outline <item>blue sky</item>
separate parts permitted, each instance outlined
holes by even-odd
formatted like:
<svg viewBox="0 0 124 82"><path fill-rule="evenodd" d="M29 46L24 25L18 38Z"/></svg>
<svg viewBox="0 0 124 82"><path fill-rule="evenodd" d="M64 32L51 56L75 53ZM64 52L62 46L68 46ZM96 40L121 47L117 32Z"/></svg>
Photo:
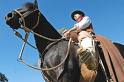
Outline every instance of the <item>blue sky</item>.
<svg viewBox="0 0 124 82"><path fill-rule="evenodd" d="M102 35L106 37L115 42L121 43L124 44L124 38L123 40L124 32L124 21L123 23L124 17L124 0L38 0L39 8L40 10L52 25L57 29L64 28L62 27L71 28L75 22L72 20L71 19L70 15L72 11L79 9L85 12L86 14L87 15L91 17L96 34ZM4 18L6 14L14 9L16 9L22 7L23 4L27 2L33 2L33 0L0 0L0 72L4 73L7 77L9 80L9 82L44 82L41 74L40 71L32 70L34 69L29 68L22 64L17 61L17 58L22 45L22 41L15 36L13 32L5 23L5 22ZM38 60L38 52L27 45L24 53L24 57L27 62L32 64L36 64ZM33 44L35 45L32 35L30 35L30 37L29 41Z"/></svg>

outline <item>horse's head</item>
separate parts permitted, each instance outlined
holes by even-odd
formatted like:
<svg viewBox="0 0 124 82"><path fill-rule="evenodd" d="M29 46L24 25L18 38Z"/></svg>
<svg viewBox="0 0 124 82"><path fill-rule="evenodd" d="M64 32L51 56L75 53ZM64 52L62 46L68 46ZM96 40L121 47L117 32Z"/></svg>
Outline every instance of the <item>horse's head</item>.
<svg viewBox="0 0 124 82"><path fill-rule="evenodd" d="M18 29L22 27L23 26L24 27L28 27L26 28L32 29L34 25L35 26L37 23L38 18L39 14L39 11L37 7L34 3L26 3L23 7L18 9L14 10L6 15L5 19L7 24L12 28L14 29Z"/></svg>
<svg viewBox="0 0 124 82"><path fill-rule="evenodd" d="M18 32L15 30L20 28L26 31L27 32L33 31L31 32L34 33L35 43L36 41L36 46L37 46L39 51L42 52L45 48L51 41L47 39L43 38L41 38L41 35L49 38L56 39L61 38L61 36L51 24L47 20L44 16L38 9L38 7L37 0L34 1L36 2L32 3L27 3L21 8L14 10L6 15L5 19L7 24L14 30L16 35L19 37L20 37L20 34L16 33Z"/></svg>

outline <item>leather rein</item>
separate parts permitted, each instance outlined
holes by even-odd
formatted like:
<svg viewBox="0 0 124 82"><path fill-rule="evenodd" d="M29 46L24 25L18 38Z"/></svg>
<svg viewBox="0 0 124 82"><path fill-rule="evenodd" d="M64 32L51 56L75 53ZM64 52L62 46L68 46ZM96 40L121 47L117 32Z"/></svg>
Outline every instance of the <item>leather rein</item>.
<svg viewBox="0 0 124 82"><path fill-rule="evenodd" d="M53 42L61 40L63 38L59 39L52 39L44 36L33 31L33 29L34 29L38 26L40 17L40 11L38 14L38 18L36 19L38 19L36 23L33 27L34 28L30 29L27 27L26 28L24 16L26 14L21 14L18 10L14 10L17 14L18 12L18 14L21 18L20 19L22 20L23 24L23 26L21 22L20 25L21 23L21 29L23 29L24 30L26 34L25 33L25 38L23 38L21 34L15 30L13 29L15 33L16 36L20 38L23 42L22 49L21 49L19 54L18 57L18 61L22 63L23 64L24 64L29 67L37 70L47 71L55 69L59 67L64 63L68 56L69 55L70 47L72 39L70 37L68 44L66 55L62 62L55 66L50 68L44 67L46 68L40 68L26 63L23 58L22 55L23 57L23 53L25 49L26 43L30 46L35 49L37 49L37 48L28 42L29 33L31 32L33 34L39 36L37 37L43 38L50 41L54 41ZM39 9L35 9L35 10L31 12L26 15L27 16L32 13L38 10Z"/></svg>

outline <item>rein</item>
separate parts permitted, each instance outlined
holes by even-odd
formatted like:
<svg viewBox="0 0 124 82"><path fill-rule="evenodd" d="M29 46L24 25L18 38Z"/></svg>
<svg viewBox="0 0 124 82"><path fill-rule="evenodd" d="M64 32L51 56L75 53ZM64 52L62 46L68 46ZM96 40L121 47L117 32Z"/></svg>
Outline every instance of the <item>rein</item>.
<svg viewBox="0 0 124 82"><path fill-rule="evenodd" d="M63 60L61 63L53 67L49 68L45 67L46 68L38 68L34 66L27 64L21 57L21 60L18 60L27 66L34 69L38 70L47 71L53 70L61 66L66 60L69 55L70 48L71 42L72 41L70 37L68 44L68 46L65 58Z"/></svg>
<svg viewBox="0 0 124 82"><path fill-rule="evenodd" d="M20 33L15 30L13 31L15 31L15 35L22 39L23 43L22 48L18 57L18 61L24 64L29 67L34 69L39 70L47 71L55 69L59 67L64 63L67 58L69 54L70 47L72 39L71 38L69 39L68 46L65 58L64 59L61 63L56 66L50 68L44 67L46 68L39 68L32 65L27 64L23 59L24 58L22 58L26 43L32 47L36 49L37 49L37 48L33 46L28 42L27 42L29 35L30 32L35 35L36 35L41 38L51 41L53 41L53 42L61 40L63 38L59 39L52 39L39 34L33 31L33 29L35 29L38 25L39 23L40 13L38 13L38 19L36 25L34 25L32 29L27 28L25 24L24 15L19 12L18 10L14 10L15 12L19 14L24 25L23 26L20 22L21 26L21 29L25 30L26 34L25 33L25 38L23 39ZM25 16L27 16L35 11L39 10L37 9L35 9L35 10L31 12L27 15Z"/></svg>

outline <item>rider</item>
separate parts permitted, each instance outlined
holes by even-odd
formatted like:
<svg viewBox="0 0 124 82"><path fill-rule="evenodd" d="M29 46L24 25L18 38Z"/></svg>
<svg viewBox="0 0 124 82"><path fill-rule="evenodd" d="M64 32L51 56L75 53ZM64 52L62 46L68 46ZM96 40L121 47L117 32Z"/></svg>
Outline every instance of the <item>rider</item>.
<svg viewBox="0 0 124 82"><path fill-rule="evenodd" d="M89 50L91 52L95 53L95 47L93 43L93 37L95 34L93 29L92 24L90 17L86 16L85 15L82 11L78 10L74 11L71 15L72 19L77 22L72 28L65 32L67 36L68 35L72 33L70 32L76 31L77 35L78 34L77 38L78 36L78 42L80 47L77 51L79 56L80 54L81 56L81 53L86 51ZM95 72L96 68L96 61L95 63L94 58L91 58L88 62L88 64L84 63L86 62L81 62L81 66L80 64L81 69L81 73L85 81L86 82L91 82L90 80L92 79L92 82L93 82L94 81L94 77L96 77L96 70ZM90 68L88 67L89 65L90 67ZM80 57L79 60L81 57L80 55ZM94 69L95 67L95 71Z"/></svg>
<svg viewBox="0 0 124 82"><path fill-rule="evenodd" d="M72 31L76 31L78 35L78 41L81 47L83 47L85 49L92 46L91 42L88 42L90 37L91 39L93 34L94 36L94 32L92 24L90 17L86 16L85 16L84 12L80 11L81 10L78 10L74 11L71 15L72 19L77 22L73 27L66 32L66 34L70 34Z"/></svg>

